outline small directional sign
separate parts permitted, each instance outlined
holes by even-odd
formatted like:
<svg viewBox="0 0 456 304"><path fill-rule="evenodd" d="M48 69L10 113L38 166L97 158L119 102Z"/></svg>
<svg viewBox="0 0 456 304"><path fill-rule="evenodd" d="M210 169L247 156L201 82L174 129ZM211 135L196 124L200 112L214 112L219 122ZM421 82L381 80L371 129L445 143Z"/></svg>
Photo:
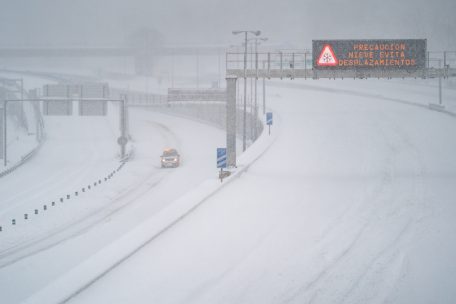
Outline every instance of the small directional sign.
<svg viewBox="0 0 456 304"><path fill-rule="evenodd" d="M227 164L227 161L226 148L217 148L217 168L226 168Z"/></svg>
<svg viewBox="0 0 456 304"><path fill-rule="evenodd" d="M266 115L266 124L268 125L272 125L273 123L273 116L272 112L267 112Z"/></svg>

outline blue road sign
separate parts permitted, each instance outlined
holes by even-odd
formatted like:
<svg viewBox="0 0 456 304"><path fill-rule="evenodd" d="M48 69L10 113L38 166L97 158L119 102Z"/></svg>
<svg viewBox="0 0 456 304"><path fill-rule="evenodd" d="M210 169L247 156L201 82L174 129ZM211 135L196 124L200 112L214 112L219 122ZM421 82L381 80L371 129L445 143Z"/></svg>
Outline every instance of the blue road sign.
<svg viewBox="0 0 456 304"><path fill-rule="evenodd" d="M227 161L226 148L217 148L217 168L226 168L227 164Z"/></svg>
<svg viewBox="0 0 456 304"><path fill-rule="evenodd" d="M273 116L272 112L267 112L266 115L266 124L268 125L272 125L273 123Z"/></svg>

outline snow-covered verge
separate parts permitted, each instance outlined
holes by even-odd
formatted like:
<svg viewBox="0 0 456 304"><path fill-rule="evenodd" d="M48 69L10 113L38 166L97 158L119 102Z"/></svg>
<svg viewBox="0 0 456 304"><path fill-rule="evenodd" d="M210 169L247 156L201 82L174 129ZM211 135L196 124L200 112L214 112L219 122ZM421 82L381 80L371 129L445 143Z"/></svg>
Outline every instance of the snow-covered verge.
<svg viewBox="0 0 456 304"><path fill-rule="evenodd" d="M73 298L72 303L100 302L117 303L410 303L454 303L456 296L452 283L456 280L456 265L453 258L456 254L455 215L456 141L454 135L456 120L450 116L378 97L332 93L330 83L327 90L269 89L268 102L276 115L280 116L280 134L270 148L238 178L209 198L200 207L78 295ZM381 92L389 98L398 98L404 85L392 83L388 90ZM344 81L344 85L356 90L360 83ZM421 100L428 102L429 93L422 95ZM449 92L450 98L454 101L454 92Z"/></svg>

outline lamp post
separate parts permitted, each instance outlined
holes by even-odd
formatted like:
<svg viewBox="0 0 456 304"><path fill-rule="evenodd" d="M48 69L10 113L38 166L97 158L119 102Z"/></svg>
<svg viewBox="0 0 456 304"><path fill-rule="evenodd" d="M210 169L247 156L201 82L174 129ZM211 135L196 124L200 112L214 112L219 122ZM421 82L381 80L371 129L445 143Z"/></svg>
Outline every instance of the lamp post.
<svg viewBox="0 0 456 304"><path fill-rule="evenodd" d="M257 31L247 30L236 30L231 33L235 35L239 34L244 33L245 37L245 41L244 60L244 89L243 120L243 151L247 150L246 149L246 113L247 87L247 49L248 33L255 34L253 35L258 36L262 33L258 29Z"/></svg>
<svg viewBox="0 0 456 304"><path fill-rule="evenodd" d="M3 124L2 129L3 135L2 133L3 141L3 149L2 153L4 161L4 165L6 168L7 164L7 101L6 98L3 102L3 114L2 112L3 118Z"/></svg>
<svg viewBox="0 0 456 304"><path fill-rule="evenodd" d="M254 137L256 141L258 134L258 132L257 125L255 120L257 119L258 115L257 93L257 85L258 75L256 75L255 80L255 84L254 89L255 87L254 94L254 108L253 123ZM266 41L269 39L265 37L260 37L262 38L250 38L252 39L249 39L254 41L255 49L255 68L257 72L258 70L258 44L262 41Z"/></svg>

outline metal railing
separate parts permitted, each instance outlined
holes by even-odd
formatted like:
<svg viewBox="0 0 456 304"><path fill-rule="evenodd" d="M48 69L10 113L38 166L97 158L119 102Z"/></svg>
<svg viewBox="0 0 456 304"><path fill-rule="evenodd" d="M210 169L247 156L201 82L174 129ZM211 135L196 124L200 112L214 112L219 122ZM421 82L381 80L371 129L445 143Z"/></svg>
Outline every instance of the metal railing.
<svg viewBox="0 0 456 304"><path fill-rule="evenodd" d="M291 51L286 51L280 52L267 52L249 53L247 56L247 69L252 70L274 70L297 69L312 69L312 56L311 52L305 51L299 51L295 52ZM226 70L231 70L244 69L244 53L236 52L226 52Z"/></svg>
<svg viewBox="0 0 456 304"><path fill-rule="evenodd" d="M239 51L230 51L226 53L226 74L239 77L274 78L369 78L403 78L412 77L419 78L456 77L456 51L427 52L426 63L426 69L396 70L353 69L351 70L314 70L312 53L309 51L296 51L288 50L286 51L248 53L246 67L244 70L244 53Z"/></svg>

